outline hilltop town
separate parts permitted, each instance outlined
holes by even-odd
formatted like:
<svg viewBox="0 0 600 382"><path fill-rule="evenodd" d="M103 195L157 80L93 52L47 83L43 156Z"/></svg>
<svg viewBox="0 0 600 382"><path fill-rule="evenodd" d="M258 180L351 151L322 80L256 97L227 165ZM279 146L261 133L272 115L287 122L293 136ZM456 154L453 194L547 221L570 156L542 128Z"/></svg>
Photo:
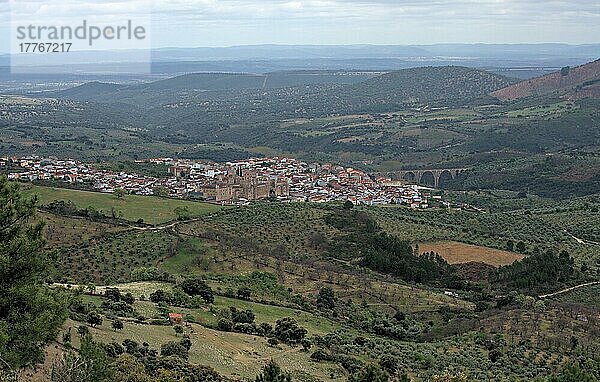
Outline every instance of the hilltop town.
<svg viewBox="0 0 600 382"><path fill-rule="evenodd" d="M271 199L287 202L295 201L324 202L349 200L356 204L372 205L379 204L404 204L416 208L428 208L431 193L415 185L409 185L383 177L375 177L357 169L330 164L309 163L285 157L258 158L222 163L205 162L185 159L157 158L135 161L140 164L147 163L162 165L168 168L169 175L165 177L156 177L125 172L118 172L99 168L93 164L71 159L44 158L35 156L15 158L0 158L0 166L8 167L8 162L13 163L8 174L9 179L34 182L46 181L63 182L76 186L86 186L99 192L110 193L120 190L130 194L167 196L177 198L196 199L222 204L234 204L241 205L255 200Z"/></svg>

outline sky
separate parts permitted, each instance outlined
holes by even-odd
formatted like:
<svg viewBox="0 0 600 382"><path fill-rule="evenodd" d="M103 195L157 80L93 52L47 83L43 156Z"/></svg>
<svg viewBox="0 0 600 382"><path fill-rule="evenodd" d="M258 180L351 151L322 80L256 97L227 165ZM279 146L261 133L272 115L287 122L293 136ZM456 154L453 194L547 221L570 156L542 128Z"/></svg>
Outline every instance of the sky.
<svg viewBox="0 0 600 382"><path fill-rule="evenodd" d="M347 44L410 45L442 43L528 43L555 42L579 44L600 42L600 1L534 0L434 0L430 1L410 0L163 0L64 0L55 2L47 0L0 0L0 52L8 52L9 10L17 4L23 19L50 22L61 20L72 22L93 16L110 20L151 19L151 43L153 47L208 47L265 44L317 44Z"/></svg>

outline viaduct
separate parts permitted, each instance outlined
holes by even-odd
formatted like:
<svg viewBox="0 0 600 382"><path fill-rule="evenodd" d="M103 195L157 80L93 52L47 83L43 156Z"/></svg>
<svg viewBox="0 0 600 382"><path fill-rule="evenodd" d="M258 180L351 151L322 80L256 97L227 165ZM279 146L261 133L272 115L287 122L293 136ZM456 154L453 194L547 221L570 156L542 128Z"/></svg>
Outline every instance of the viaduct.
<svg viewBox="0 0 600 382"><path fill-rule="evenodd" d="M419 184L425 184L425 181L428 177L433 179L433 185L435 188L439 188L442 177L453 179L463 172L469 169L465 168L448 168L446 169L429 169L407 170L380 173L380 175L391 177L397 179L407 180Z"/></svg>

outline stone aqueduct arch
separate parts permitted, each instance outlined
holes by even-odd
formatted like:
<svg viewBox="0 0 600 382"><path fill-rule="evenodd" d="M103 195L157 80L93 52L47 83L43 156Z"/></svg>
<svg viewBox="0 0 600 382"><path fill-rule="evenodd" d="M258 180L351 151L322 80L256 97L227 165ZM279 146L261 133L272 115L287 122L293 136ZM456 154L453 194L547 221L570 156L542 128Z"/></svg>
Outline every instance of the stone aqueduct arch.
<svg viewBox="0 0 600 382"><path fill-rule="evenodd" d="M451 169L429 169L415 170L411 170L397 171L392 173L401 179L414 181L418 184L422 184L423 178L426 174L432 174L434 181L434 187L438 188L440 184L440 180L443 174L449 174L452 179L456 178L459 174L467 170L466 168L455 168Z"/></svg>

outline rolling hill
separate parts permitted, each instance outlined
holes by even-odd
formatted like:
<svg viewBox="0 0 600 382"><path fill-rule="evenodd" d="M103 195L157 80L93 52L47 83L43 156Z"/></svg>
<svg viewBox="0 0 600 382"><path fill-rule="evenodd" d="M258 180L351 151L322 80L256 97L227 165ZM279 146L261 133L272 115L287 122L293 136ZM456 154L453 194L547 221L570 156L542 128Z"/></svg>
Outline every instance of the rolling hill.
<svg viewBox="0 0 600 382"><path fill-rule="evenodd" d="M423 67L399 70L385 74L352 86L351 94L355 97L360 97L364 100L374 99L383 102L387 100L394 103L426 103L444 100L448 102L457 103L468 101L484 96L492 91L515 83L516 80L503 76L480 70L457 66L445 66L443 67Z"/></svg>
<svg viewBox="0 0 600 382"><path fill-rule="evenodd" d="M105 103L131 103L146 108L151 105L158 106L181 101L213 99L221 103L235 103L240 107L254 103L257 98L265 99L269 106L278 99L286 99L285 104L295 109L299 105L308 110L319 109L328 104L335 112L375 110L393 110L402 104L438 104L445 103L460 104L474 100L503 87L514 84L517 80L485 71L463 67L446 66L404 69L379 75L373 72L319 71L291 71L262 74L234 73L193 73L148 83L126 86L91 83L52 94L56 97ZM311 95L300 98L298 92ZM294 88L298 90L280 91ZM347 110L338 110L341 106Z"/></svg>
<svg viewBox="0 0 600 382"><path fill-rule="evenodd" d="M155 82L144 86L144 89L161 90L231 90L277 88L282 88L312 84L352 84L366 80L376 75L375 73L364 72L326 71L283 71L263 74L235 73L193 73Z"/></svg>
<svg viewBox="0 0 600 382"><path fill-rule="evenodd" d="M547 75L532 79L523 81L496 91L492 92L491 95L503 101L513 100L531 96L548 95L560 96L569 100L573 100L592 97L595 98L600 97L600 59L574 68L566 67L559 71Z"/></svg>
<svg viewBox="0 0 600 382"><path fill-rule="evenodd" d="M262 74L240 73L191 73L152 82L126 86L93 82L51 94L56 97L79 100L87 100L110 103L132 100L142 100L146 97L154 98L162 93L165 100L172 100L172 96L186 96L191 92L232 91L274 89L316 84L354 84L371 78L378 73L368 72L319 71L287 71Z"/></svg>
<svg viewBox="0 0 600 382"><path fill-rule="evenodd" d="M87 83L75 87L53 93L46 93L61 98L83 100L87 100L104 94L113 93L123 88L123 85L95 81Z"/></svg>

